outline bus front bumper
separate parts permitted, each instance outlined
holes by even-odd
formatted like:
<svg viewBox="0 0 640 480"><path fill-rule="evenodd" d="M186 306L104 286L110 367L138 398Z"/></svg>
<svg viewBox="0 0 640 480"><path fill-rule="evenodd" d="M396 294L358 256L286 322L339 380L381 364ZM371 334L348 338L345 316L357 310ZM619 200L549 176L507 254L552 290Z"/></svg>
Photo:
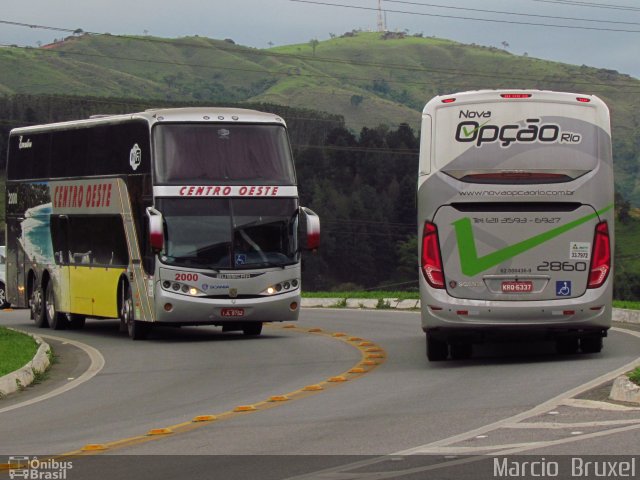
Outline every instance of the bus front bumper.
<svg viewBox="0 0 640 480"><path fill-rule="evenodd" d="M165 291L156 292L156 322L164 324L187 325L223 325L232 323L297 321L301 302L300 288L283 294L246 299L220 298L203 298L186 296Z"/></svg>

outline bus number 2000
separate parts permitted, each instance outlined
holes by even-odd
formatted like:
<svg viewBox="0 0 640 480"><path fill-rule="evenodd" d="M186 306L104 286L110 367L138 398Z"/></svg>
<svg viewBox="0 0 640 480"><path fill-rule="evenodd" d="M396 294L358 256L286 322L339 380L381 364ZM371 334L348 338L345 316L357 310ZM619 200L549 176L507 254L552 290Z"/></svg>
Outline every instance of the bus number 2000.
<svg viewBox="0 0 640 480"><path fill-rule="evenodd" d="M194 273L176 273L175 276L175 281L190 281L194 282L198 281L198 274Z"/></svg>

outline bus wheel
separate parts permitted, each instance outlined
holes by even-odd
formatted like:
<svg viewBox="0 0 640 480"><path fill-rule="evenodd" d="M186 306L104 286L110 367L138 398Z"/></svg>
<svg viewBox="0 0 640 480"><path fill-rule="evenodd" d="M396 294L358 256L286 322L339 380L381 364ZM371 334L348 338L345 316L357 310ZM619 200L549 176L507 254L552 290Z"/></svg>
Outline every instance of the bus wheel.
<svg viewBox="0 0 640 480"><path fill-rule="evenodd" d="M69 325L65 314L61 313L56 310L53 288L53 281L48 281L44 300L46 319L51 329L58 330L64 330Z"/></svg>
<svg viewBox="0 0 640 480"><path fill-rule="evenodd" d="M578 337L561 337L556 340L556 351L560 354L566 355L573 354L577 353L578 349Z"/></svg>
<svg viewBox="0 0 640 480"><path fill-rule="evenodd" d="M427 357L429 361L439 361L446 360L448 355L448 346L447 342L436 339L432 337L427 334L426 339L426 351Z"/></svg>
<svg viewBox="0 0 640 480"><path fill-rule="evenodd" d="M246 336L257 336L261 334L263 326L263 322L253 322L243 327L243 334Z"/></svg>
<svg viewBox="0 0 640 480"><path fill-rule="evenodd" d="M72 314L70 314L68 318L68 325L69 329L75 330L79 330L85 327L86 317L82 315Z"/></svg>
<svg viewBox="0 0 640 480"><path fill-rule="evenodd" d="M471 358L473 350L473 345L469 342L457 342L451 344L450 351L451 349L451 355L452 359L457 360L462 360Z"/></svg>
<svg viewBox="0 0 640 480"><path fill-rule="evenodd" d="M602 337L592 336L594 337L584 337L580 339L580 348L583 353L598 353L602 351L603 345L603 341Z"/></svg>
<svg viewBox="0 0 640 480"><path fill-rule="evenodd" d="M35 322L36 326L39 328L48 328L49 325L46 317L44 303L43 292L42 287L38 286L34 288L31 294L30 302L31 317Z"/></svg>
<svg viewBox="0 0 640 480"><path fill-rule="evenodd" d="M120 323L126 325L129 337L133 340L143 340L148 336L150 324L135 320L134 315L132 295L130 286L125 282L121 287L120 316Z"/></svg>
<svg viewBox="0 0 640 480"><path fill-rule="evenodd" d="M0 282L0 309L3 309L8 307L9 305L10 304L6 302L6 291L4 282Z"/></svg>

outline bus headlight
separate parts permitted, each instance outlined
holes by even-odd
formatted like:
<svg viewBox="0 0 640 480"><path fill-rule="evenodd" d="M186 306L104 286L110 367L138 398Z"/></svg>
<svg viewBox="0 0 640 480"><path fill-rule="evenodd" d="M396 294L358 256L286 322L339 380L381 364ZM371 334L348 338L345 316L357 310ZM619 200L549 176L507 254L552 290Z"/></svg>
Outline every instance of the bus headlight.
<svg viewBox="0 0 640 480"><path fill-rule="evenodd" d="M301 282L297 279L290 280L284 281L274 285L270 286L261 293L261 295L272 295L280 293L285 293L285 292L294 290L299 287L300 283Z"/></svg>
<svg viewBox="0 0 640 480"><path fill-rule="evenodd" d="M162 288L165 290L192 296L204 296L205 293L193 286L167 280L163 280L161 283Z"/></svg>

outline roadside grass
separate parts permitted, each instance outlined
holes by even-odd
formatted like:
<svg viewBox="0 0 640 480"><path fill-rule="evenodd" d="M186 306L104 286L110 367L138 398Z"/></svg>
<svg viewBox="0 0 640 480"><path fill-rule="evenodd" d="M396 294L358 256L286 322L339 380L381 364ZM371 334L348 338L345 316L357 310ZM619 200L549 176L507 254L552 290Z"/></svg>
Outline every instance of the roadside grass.
<svg viewBox="0 0 640 480"><path fill-rule="evenodd" d="M640 385L640 365L633 370L627 374L630 380L634 383L638 385Z"/></svg>
<svg viewBox="0 0 640 480"><path fill-rule="evenodd" d="M634 301L622 301L614 300L613 303L613 307L615 308L628 309L636 310L640 310L640 302Z"/></svg>
<svg viewBox="0 0 640 480"><path fill-rule="evenodd" d="M33 359L38 348L37 344L33 338L22 333L0 327L0 377L19 369L24 366Z"/></svg>

